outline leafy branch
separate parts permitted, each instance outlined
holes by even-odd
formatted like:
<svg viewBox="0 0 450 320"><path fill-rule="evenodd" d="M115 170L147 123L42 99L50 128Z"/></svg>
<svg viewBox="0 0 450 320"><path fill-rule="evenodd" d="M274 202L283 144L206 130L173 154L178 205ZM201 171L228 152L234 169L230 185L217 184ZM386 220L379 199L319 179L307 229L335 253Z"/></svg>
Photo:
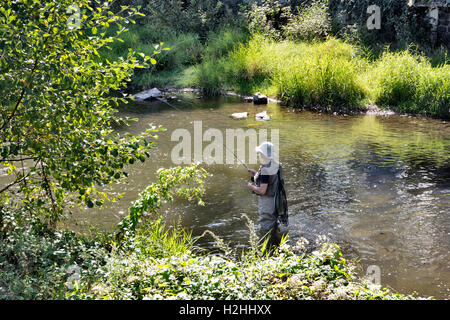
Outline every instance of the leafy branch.
<svg viewBox="0 0 450 320"><path fill-rule="evenodd" d="M198 201L198 205L204 205L202 198L205 192L204 180L207 176L207 172L203 169L199 169L197 165L193 165L188 167L177 167L166 169L162 169L158 170L158 176L157 181L149 186L140 194L138 198L133 204L129 210L129 215L123 219L119 224L119 232L116 237L120 240L129 236L133 233L143 216L157 213L164 202L172 202L175 196L180 197L189 201Z"/></svg>

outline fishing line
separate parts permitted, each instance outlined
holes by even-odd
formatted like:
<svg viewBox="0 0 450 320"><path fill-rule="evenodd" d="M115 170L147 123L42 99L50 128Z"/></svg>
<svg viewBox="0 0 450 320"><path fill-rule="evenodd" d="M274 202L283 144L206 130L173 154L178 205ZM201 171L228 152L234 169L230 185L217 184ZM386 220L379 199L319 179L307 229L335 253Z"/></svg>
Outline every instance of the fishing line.
<svg viewBox="0 0 450 320"><path fill-rule="evenodd" d="M194 120L186 112L176 107L164 99L156 97L157 100L166 104L172 108L182 113L188 117L189 119ZM223 147L233 154L233 155L237 161L238 161L248 170L246 171L250 170L248 166L240 159L238 157L233 151L226 146L222 140L222 143Z"/></svg>

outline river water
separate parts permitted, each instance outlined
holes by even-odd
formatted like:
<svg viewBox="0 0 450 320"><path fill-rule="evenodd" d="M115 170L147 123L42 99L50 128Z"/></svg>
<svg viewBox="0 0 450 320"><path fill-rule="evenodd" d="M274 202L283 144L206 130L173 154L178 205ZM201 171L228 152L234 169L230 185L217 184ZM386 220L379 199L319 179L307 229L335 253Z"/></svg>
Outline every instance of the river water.
<svg viewBox="0 0 450 320"><path fill-rule="evenodd" d="M225 137L225 129L267 129L270 135L271 130L279 130L279 156L283 166L290 211L290 238L293 243L302 236L313 242L318 235L326 235L341 246L346 257L360 259L362 275L371 264L381 269L381 284L405 293L416 291L421 295L449 299L450 293L450 126L448 122L420 117L360 115L356 116L339 116L302 111L297 112L273 103L263 107L256 107L235 97L223 97L211 99L198 99L193 95L184 94L169 102L184 112L178 111L160 102L133 104L120 114L140 121L120 130L140 134L150 123L163 126L167 131L160 133L150 160L142 164L137 162L129 168L129 183L116 185L115 190L126 193L122 199L103 210L77 216L108 228L113 226L125 215L130 204L144 188L155 180L155 173L158 168L175 166L170 157L172 150L179 142L170 140L175 129L187 129L194 137L194 121L202 121L203 132L210 128L219 129ZM205 207L179 200L164 207L163 212L169 221L179 221L197 237L207 230L212 231L235 247L245 247L248 243L248 230L241 214L246 214L255 222L257 218L257 197L247 190L248 175L244 167L237 162L233 164L201 165L211 174L206 183ZM255 121L254 114L266 110L272 118L269 122ZM212 238L202 238L196 245L212 249L214 245ZM249 119L233 120L230 115L237 112L249 112ZM256 170L259 165L249 165Z"/></svg>

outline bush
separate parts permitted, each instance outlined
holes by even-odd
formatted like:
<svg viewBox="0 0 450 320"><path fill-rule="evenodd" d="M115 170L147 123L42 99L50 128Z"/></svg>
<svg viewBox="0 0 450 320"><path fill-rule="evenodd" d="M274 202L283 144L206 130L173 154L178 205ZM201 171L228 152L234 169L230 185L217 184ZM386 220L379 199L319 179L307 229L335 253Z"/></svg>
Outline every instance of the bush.
<svg viewBox="0 0 450 320"><path fill-rule="evenodd" d="M408 51L393 53L385 52L382 57L371 70L373 74L374 88L374 102L381 106L391 108L395 111L401 112L416 113L444 118L450 118L449 106L450 102L450 65L443 65L434 69L426 58L412 54Z"/></svg>
<svg viewBox="0 0 450 320"><path fill-rule="evenodd" d="M99 267L106 262L105 258L107 251L99 242L82 238L69 231L61 231L55 232L50 230L37 219L31 218L26 213L19 213L13 214L7 213L4 217L3 231L0 240L0 299L64 299L81 288L81 284L72 283L71 278L76 270L76 275L83 279L83 285L87 286L92 279L97 278Z"/></svg>
<svg viewBox="0 0 450 320"><path fill-rule="evenodd" d="M287 24L284 28L284 34L286 38L296 40L306 40L308 41L325 39L331 30L331 17L328 11L327 1L323 0L315 0L308 6L299 10L298 15L293 15Z"/></svg>
<svg viewBox="0 0 450 320"><path fill-rule="evenodd" d="M246 13L249 30L251 34L255 35L259 34L271 39L281 39L283 25L286 24L290 17L290 8L283 5L277 0L263 0L260 4L256 3L252 3Z"/></svg>
<svg viewBox="0 0 450 320"><path fill-rule="evenodd" d="M338 29L344 28L348 25L353 25L357 27L359 35L359 39L363 41L365 45L375 46L381 43L393 43L401 47L407 47L411 42L422 43L426 43L430 36L430 31L428 25L419 19L421 15L418 8L412 8L408 6L408 1L376 0L351 0L347 1L335 0L329 0L329 7L335 24ZM377 5L381 11L381 30L367 30L367 18L368 20L367 8L372 5Z"/></svg>
<svg viewBox="0 0 450 320"><path fill-rule="evenodd" d="M318 250L310 254L304 252L305 238L298 242L294 248L285 243L271 255L261 254L259 250L251 247L241 255L228 249L220 239L216 239L227 253L218 255L204 256L188 252L161 258L156 258L136 250L123 252L117 250L111 255L105 268L108 272L102 272L105 276L94 285L92 290L86 293L88 296L107 299L189 299L239 300L288 299L411 299L415 297L402 295L380 287L365 280L358 279L355 275L355 265L343 258L339 247L326 241L322 237L318 241Z"/></svg>
<svg viewBox="0 0 450 320"><path fill-rule="evenodd" d="M191 1L169 0L148 0L144 9L147 15L146 22L161 27L169 26L177 32L182 32L193 33L204 36L210 31L217 30L223 24L229 21L230 15L232 11L230 7L223 4L223 1L215 0L201 0Z"/></svg>
<svg viewBox="0 0 450 320"><path fill-rule="evenodd" d="M222 253L214 255L194 254L193 238L179 227L167 228L162 219L147 220L138 226L134 235L118 246L109 235L88 240L71 232L50 232L37 221L23 221L23 217L6 214L4 221L7 230L0 241L0 299L247 299L415 299L415 296L402 295L355 276L356 264L343 258L340 248L323 237L317 239L317 250L306 254L307 239L301 239L292 247L285 241L269 255L265 253L265 244L259 245L253 223L247 218L250 236L248 248L240 252L232 250L220 239L208 231L202 236L212 235ZM72 270L77 270L77 277L72 278Z"/></svg>

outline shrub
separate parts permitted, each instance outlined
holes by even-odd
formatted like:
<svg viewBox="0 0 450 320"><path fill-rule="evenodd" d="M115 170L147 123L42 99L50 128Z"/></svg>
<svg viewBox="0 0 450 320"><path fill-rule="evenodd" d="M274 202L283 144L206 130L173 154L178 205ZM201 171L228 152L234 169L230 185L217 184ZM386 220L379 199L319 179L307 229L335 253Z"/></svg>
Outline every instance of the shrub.
<svg viewBox="0 0 450 320"><path fill-rule="evenodd" d="M72 278L76 280L82 278L86 287L92 279L99 277L97 273L100 266L106 262L107 251L99 242L82 238L69 231L51 231L36 218L30 218L27 213L22 212L18 213L5 213L3 231L0 240L0 299L64 299L73 291L83 289L81 284L72 283L71 278L75 271L80 278Z"/></svg>
<svg viewBox="0 0 450 320"><path fill-rule="evenodd" d="M255 35L259 34L271 39L280 39L282 35L282 27L289 20L290 14L290 8L284 6L277 0L263 0L260 4L256 3L252 3L246 14L247 18L248 27L251 34Z"/></svg>
<svg viewBox="0 0 450 320"><path fill-rule="evenodd" d="M201 0L191 1L169 0L150 0L146 2L147 22L162 27L169 26L178 32L190 32L205 36L207 32L216 29L228 20L230 13L229 7L224 5L222 1L216 0Z"/></svg>
<svg viewBox="0 0 450 320"><path fill-rule="evenodd" d="M374 102L382 106L391 108L396 111L400 112L417 113L445 118L449 118L450 84L449 65L444 65L439 67L433 68L430 63L426 58L412 54L408 51L393 53L385 52L381 58L371 70L373 74L374 97L373 98Z"/></svg>
<svg viewBox="0 0 450 320"><path fill-rule="evenodd" d="M331 17L328 11L328 0L314 0L309 6L299 9L299 13L297 15L293 15L287 24L284 28L284 34L286 38L297 40L308 40L306 41L325 39L331 30Z"/></svg>
<svg viewBox="0 0 450 320"><path fill-rule="evenodd" d="M304 238L294 248L285 243L273 255L255 254L253 250L248 250L240 256L235 252L225 254L204 256L190 253L180 254L162 258L155 258L137 250L123 252L114 250L105 268L109 272L103 272L104 277L93 286L93 290L86 292L88 296L107 299L203 299L231 300L296 299L411 299L415 297L398 294L362 279L358 279L355 274L355 265L343 258L339 247L321 238L318 242L318 250L306 255L304 251Z"/></svg>
<svg viewBox="0 0 450 320"><path fill-rule="evenodd" d="M375 46L381 43L393 43L402 47L408 46L411 42L422 43L426 43L430 36L430 29L427 23L421 20L419 16L424 16L421 8L408 7L408 1L376 0L350 0L346 1L336 0L329 0L329 6L332 17L337 29L344 28L348 25L354 25L358 29L359 39L363 41L365 45ZM381 30L367 30L367 18L368 20L367 8L372 5L377 5L381 11Z"/></svg>
<svg viewBox="0 0 450 320"><path fill-rule="evenodd" d="M96 236L89 240L72 232L51 232L37 220L27 221L26 216L3 214L4 229L0 241L0 299L247 299L414 299L418 297L399 294L357 277L355 263L344 258L339 247L320 236L316 242L316 250L306 253L307 239L301 239L292 247L284 239L280 247L268 255L258 242L253 224L247 217L250 247L238 253L210 232L204 233L213 235L218 247L223 253L212 255L196 253L190 233L182 230L179 225L168 229L161 218L147 220L138 226L135 233L127 238L119 247L113 240L112 235ZM78 277L72 278L71 267L76 267Z"/></svg>

